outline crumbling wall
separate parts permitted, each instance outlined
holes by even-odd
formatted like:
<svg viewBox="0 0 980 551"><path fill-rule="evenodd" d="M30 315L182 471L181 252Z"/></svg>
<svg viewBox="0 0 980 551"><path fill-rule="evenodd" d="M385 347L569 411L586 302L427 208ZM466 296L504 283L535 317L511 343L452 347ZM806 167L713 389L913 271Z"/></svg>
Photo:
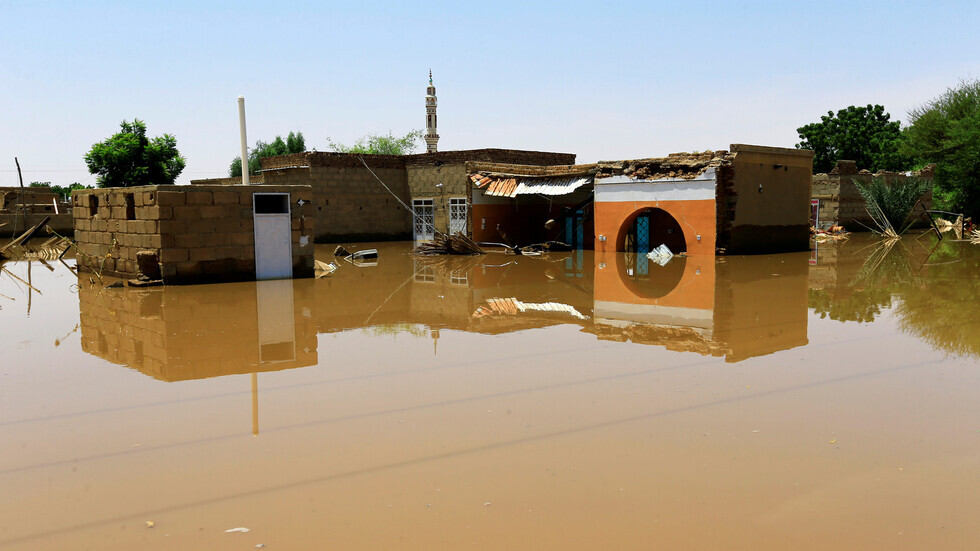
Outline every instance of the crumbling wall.
<svg viewBox="0 0 980 551"><path fill-rule="evenodd" d="M821 173L812 175L812 187L811 198L820 201L818 225L824 230L834 225L844 226L848 231L863 231L875 226L867 212L865 202L854 183L854 179L863 183L870 183L874 177L882 177L889 183L906 180L910 177L916 177L931 183L933 179L934 165L930 165L920 170L908 174L884 171L872 174L869 170L858 170L855 161L840 160L830 173ZM932 207L932 192L930 188L921 198L924 206L928 209Z"/></svg>
<svg viewBox="0 0 980 551"><path fill-rule="evenodd" d="M156 253L163 281L167 283L188 283L248 280L255 279L254 231L252 199L253 192L282 192L291 194L291 210L293 272L295 277L312 277L313 268L312 221L309 188L276 186L251 187L203 186L145 186L139 187L73 191L75 240L78 246L77 264L80 270L118 277L138 277L137 254L143 252Z"/></svg>
<svg viewBox="0 0 980 551"><path fill-rule="evenodd" d="M638 180L682 179L688 180L696 178L712 167L720 167L731 163L734 156L725 150L709 151L704 152L684 153L673 153L666 157L616 161L602 161L596 164L596 179L604 179L622 175Z"/></svg>

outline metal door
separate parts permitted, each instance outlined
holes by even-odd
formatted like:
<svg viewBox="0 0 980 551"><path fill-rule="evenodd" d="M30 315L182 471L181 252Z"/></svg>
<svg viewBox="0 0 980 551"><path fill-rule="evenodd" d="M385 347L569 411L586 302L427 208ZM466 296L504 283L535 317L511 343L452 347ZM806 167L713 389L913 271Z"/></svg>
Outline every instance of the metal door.
<svg viewBox="0 0 980 551"><path fill-rule="evenodd" d="M289 193L253 193L254 240L256 280L292 278L291 227L289 197Z"/></svg>
<svg viewBox="0 0 980 551"><path fill-rule="evenodd" d="M449 234L451 235L460 232L465 236L467 233L467 202L466 198L450 198Z"/></svg>
<svg viewBox="0 0 980 551"><path fill-rule="evenodd" d="M434 237L434 203L432 199L415 199L413 202L413 213L414 239L417 241L432 240Z"/></svg>

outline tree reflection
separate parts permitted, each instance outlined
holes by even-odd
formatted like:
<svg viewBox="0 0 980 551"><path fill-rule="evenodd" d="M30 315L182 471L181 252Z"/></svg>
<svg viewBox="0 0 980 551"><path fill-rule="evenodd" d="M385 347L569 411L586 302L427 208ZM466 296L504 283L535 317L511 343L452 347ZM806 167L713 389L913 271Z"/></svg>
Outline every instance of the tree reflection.
<svg viewBox="0 0 980 551"><path fill-rule="evenodd" d="M864 246L861 241L839 245L836 253L836 284L824 289L809 289L809 307L820 317L840 321L873 322L884 310L891 309L903 332L921 339L937 350L951 354L980 357L980 311L969 307L980 293L980 248L965 242L956 242L946 239L937 243L935 238L880 240Z"/></svg>

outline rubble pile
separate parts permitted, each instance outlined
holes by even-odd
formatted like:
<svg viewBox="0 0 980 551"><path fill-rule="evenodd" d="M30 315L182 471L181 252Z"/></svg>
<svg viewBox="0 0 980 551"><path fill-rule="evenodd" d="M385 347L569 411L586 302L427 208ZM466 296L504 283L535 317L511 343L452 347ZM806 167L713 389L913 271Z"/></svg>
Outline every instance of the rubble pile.
<svg viewBox="0 0 980 551"><path fill-rule="evenodd" d="M596 179L607 178L620 175L643 180L653 180L670 178L693 179L705 172L708 168L726 165L732 161L733 155L724 150L689 153L675 153L663 158L654 158L634 160L614 161L606 161L597 163Z"/></svg>

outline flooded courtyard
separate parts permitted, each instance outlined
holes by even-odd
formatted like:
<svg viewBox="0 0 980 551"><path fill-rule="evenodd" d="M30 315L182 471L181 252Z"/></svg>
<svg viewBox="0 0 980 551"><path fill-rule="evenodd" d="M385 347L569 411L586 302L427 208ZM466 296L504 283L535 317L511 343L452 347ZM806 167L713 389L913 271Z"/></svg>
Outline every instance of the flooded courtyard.
<svg viewBox="0 0 980 551"><path fill-rule="evenodd" d="M5 262L0 280L0 549L599 549L980 549L980 314L973 306L980 293L980 247L927 236L885 245L866 234L843 242L820 244L812 252L777 255L675 258L662 266L640 256L579 251L538 256L413 257L409 243L378 243L378 262L346 263L326 278L192 286L112 289L57 262ZM333 246L317 245L317 259L331 261Z"/></svg>

